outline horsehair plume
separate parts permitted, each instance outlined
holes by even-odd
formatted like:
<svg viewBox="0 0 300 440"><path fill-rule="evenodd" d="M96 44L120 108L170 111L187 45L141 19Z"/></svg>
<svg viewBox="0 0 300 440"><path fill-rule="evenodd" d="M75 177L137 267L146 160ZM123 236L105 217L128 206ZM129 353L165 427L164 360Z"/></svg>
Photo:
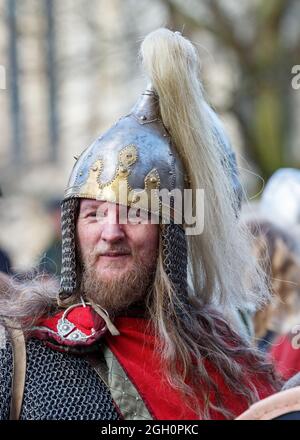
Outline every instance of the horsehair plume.
<svg viewBox="0 0 300 440"><path fill-rule="evenodd" d="M205 199L204 232L199 235L188 236L189 250L189 267L194 293L207 303L221 304L230 308L242 308L253 303L263 303L268 295L254 259L251 255L247 231L239 224L234 211L235 195L230 181L227 162L219 141L216 137L214 123L208 110L201 81L199 76L200 60L194 45L179 33L162 28L147 35L141 46L141 55L143 67L158 96L162 121L169 131L175 146L183 162L190 181L190 187L194 190L198 188L204 189ZM251 280L251 287L255 286L256 292L251 291L245 282ZM241 268L248 275L242 277Z"/></svg>

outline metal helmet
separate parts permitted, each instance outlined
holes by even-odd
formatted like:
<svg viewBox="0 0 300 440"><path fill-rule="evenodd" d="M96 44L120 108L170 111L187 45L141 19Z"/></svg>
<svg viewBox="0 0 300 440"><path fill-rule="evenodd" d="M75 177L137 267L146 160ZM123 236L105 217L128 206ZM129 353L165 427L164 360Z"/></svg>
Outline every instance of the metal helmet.
<svg viewBox="0 0 300 440"><path fill-rule="evenodd" d="M139 99L129 114L121 118L107 131L93 142L78 158L70 176L62 206L62 260L61 295L71 295L77 288L77 278L78 262L76 257L75 228L78 205L78 199L85 198L109 201L152 212L158 215L162 221L165 214L159 196L159 191L163 188L170 192L176 188L182 191L189 186L189 178L169 134L160 117L158 97L150 86ZM187 283L186 276L187 257L186 244L183 225L174 224L174 212L171 208L171 222L162 228L162 241L164 248L164 262L166 271L173 282L184 291ZM215 132L224 151L224 156L230 164L231 170L232 184L237 195L241 194L240 186L234 154L226 137L217 115L207 105L207 111L214 122ZM158 195L154 199L154 204L147 204L151 198L151 192Z"/></svg>
<svg viewBox="0 0 300 440"><path fill-rule="evenodd" d="M71 174L64 198L88 198L113 202L152 212L158 215L163 215L162 205L159 199L159 191L163 188L169 192L176 188L183 192L188 180L177 152L171 141L170 137L160 118L158 97L150 86L141 96L129 115L122 118L85 150L78 159Z"/></svg>

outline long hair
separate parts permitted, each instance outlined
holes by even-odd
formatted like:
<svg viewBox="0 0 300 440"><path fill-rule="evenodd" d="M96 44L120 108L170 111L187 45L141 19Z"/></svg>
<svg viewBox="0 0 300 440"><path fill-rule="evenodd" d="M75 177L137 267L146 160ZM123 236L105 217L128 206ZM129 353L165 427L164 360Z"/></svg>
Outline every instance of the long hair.
<svg viewBox="0 0 300 440"><path fill-rule="evenodd" d="M156 348L164 366L168 382L184 396L192 409L196 410L200 418L209 419L212 411L217 411L227 418L236 416L227 409L217 386L211 377L211 366L223 379L229 390L240 395L249 405L260 399L257 387L267 385L275 390L279 389L280 383L271 364L267 362L264 355L229 327L228 322L212 305L204 304L200 295L189 296L189 308L186 302L182 302L180 293L175 290L165 271L163 261L162 252L159 252L157 267L152 294L149 298L148 309L159 343ZM214 402L210 399L212 391L215 398ZM199 395L202 404L199 405Z"/></svg>
<svg viewBox="0 0 300 440"><path fill-rule="evenodd" d="M254 383L250 380L257 374L274 385L276 381L272 368L256 350L238 336L233 324L230 329L216 309L221 309L227 317L232 317L231 322L235 319L237 310L255 309L266 303L270 295L265 275L252 254L248 229L236 216L236 198L229 175L229 167L219 140L215 135L214 124L208 110L199 74L200 61L193 45L179 33L174 33L166 29L160 29L148 35L144 40L141 47L142 62L148 78L159 97L160 110L163 123L167 128L182 160L190 180L190 186L194 191L198 188L205 189L205 224L202 234L187 236L190 286L189 297L192 312L181 313L183 320L176 314L176 310L184 307L165 274L161 259L158 263L159 275L155 281L151 316L163 345L161 350L170 382L192 398L194 393L193 386L187 385L185 379L189 377L200 392L206 405L202 417L207 418L213 407L212 402L207 400L209 389L213 389L217 398L216 408L226 417L230 416L221 402L221 397L206 368L204 359L209 359L223 377L230 389L238 390L250 404L259 398ZM180 375L176 368L179 363L182 369Z"/></svg>

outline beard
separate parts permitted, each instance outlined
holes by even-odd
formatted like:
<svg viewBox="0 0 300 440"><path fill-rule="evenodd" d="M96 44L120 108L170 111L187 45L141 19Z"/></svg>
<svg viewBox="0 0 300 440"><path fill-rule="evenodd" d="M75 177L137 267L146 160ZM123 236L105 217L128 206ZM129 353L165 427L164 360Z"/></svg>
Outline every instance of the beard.
<svg viewBox="0 0 300 440"><path fill-rule="evenodd" d="M86 299L102 307L107 310L109 314L115 315L129 308L134 304L142 301L146 303L147 296L153 283L156 265L157 256L146 263L139 260L135 254L131 252L133 263L128 271L119 273L115 272L114 276L110 278L105 277L97 268L96 262L101 256L101 251L97 249L84 260L81 256L82 267L81 286L81 291ZM110 251L121 252L126 250L118 245L109 247L106 251Z"/></svg>

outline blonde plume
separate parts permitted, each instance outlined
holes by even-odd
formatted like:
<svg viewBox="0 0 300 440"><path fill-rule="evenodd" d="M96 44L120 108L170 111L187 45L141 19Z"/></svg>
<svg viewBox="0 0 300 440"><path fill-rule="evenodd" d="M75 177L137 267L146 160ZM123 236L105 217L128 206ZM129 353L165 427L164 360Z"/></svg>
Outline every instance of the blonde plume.
<svg viewBox="0 0 300 440"><path fill-rule="evenodd" d="M200 63L196 50L192 43L177 32L172 32L166 29L159 29L147 35L141 46L142 62L146 73L159 98L161 116L164 124L168 129L189 176L192 189L200 188L205 190L205 221L203 234L187 236L189 251L189 270L192 283L192 293L206 303L212 303L233 312L233 317L237 309L243 309L251 304L263 304L269 296L263 277L251 253L248 231L238 221L234 207L236 202L229 171L229 167L221 144L215 132L215 123L204 96L202 84L199 77ZM250 290L248 280L252 280Z"/></svg>

